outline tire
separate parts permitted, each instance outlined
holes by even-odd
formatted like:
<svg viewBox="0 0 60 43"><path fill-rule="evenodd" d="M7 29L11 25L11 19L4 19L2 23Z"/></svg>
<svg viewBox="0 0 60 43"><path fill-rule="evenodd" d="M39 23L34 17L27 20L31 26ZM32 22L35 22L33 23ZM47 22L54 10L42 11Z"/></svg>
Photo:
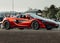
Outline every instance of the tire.
<svg viewBox="0 0 60 43"><path fill-rule="evenodd" d="M3 24L3 28L7 30L11 29L10 28L10 23L8 21L4 21Z"/></svg>
<svg viewBox="0 0 60 43"><path fill-rule="evenodd" d="M35 30L38 30L39 28L39 23L37 21L33 21L31 24L31 28Z"/></svg>
<svg viewBox="0 0 60 43"><path fill-rule="evenodd" d="M52 28L52 26L48 25L46 25L46 29L49 30L53 29Z"/></svg>

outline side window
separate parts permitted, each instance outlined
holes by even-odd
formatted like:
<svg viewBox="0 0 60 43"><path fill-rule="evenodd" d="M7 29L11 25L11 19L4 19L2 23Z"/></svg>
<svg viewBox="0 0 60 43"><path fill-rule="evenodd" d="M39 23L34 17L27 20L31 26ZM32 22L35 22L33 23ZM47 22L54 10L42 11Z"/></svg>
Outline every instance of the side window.
<svg viewBox="0 0 60 43"><path fill-rule="evenodd" d="M20 15L20 18L22 18L22 15Z"/></svg>
<svg viewBox="0 0 60 43"><path fill-rule="evenodd" d="M17 18L20 18L20 16L17 16Z"/></svg>
<svg viewBox="0 0 60 43"><path fill-rule="evenodd" d="M17 16L17 18L26 18L26 16L24 15L21 15Z"/></svg>
<svg viewBox="0 0 60 43"><path fill-rule="evenodd" d="M25 15L21 15L20 18L26 18L26 16Z"/></svg>
<svg viewBox="0 0 60 43"><path fill-rule="evenodd" d="M22 18L22 15L18 15L17 18Z"/></svg>

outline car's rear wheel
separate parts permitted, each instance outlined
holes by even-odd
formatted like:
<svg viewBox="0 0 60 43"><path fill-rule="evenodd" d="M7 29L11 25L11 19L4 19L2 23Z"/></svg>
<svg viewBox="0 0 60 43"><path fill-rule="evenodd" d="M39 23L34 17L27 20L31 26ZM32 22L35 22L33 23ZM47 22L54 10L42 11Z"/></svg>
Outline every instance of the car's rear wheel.
<svg viewBox="0 0 60 43"><path fill-rule="evenodd" d="M7 30L11 29L10 28L10 24L9 21L4 21L3 24L3 28Z"/></svg>
<svg viewBox="0 0 60 43"><path fill-rule="evenodd" d="M33 21L31 24L31 28L35 30L38 30L39 28L39 23L37 21Z"/></svg>
<svg viewBox="0 0 60 43"><path fill-rule="evenodd" d="M48 25L46 25L46 29L49 30L53 29L52 28L52 26Z"/></svg>

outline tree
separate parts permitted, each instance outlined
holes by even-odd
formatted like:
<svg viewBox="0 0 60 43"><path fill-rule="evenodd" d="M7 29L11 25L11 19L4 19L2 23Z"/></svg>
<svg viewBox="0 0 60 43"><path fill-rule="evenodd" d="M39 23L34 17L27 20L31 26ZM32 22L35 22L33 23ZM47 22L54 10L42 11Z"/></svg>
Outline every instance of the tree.
<svg viewBox="0 0 60 43"><path fill-rule="evenodd" d="M60 10L59 10L56 15L57 19L60 19Z"/></svg>
<svg viewBox="0 0 60 43"><path fill-rule="evenodd" d="M48 7L44 7L44 10L42 10L42 15L43 17L47 17L48 15L47 16L48 12Z"/></svg>
<svg viewBox="0 0 60 43"><path fill-rule="evenodd" d="M48 17L51 18L57 19L56 18L55 14L56 15L58 11L58 8L55 7L55 5L51 5L49 9L48 10L49 14L48 12Z"/></svg>

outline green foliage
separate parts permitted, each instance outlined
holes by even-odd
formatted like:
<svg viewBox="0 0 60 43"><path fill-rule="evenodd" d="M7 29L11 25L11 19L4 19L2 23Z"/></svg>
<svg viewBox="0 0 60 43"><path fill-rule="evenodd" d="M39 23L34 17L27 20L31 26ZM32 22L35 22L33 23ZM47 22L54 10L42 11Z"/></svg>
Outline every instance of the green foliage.
<svg viewBox="0 0 60 43"><path fill-rule="evenodd" d="M57 18L60 18L60 10L59 10L56 15Z"/></svg>
<svg viewBox="0 0 60 43"><path fill-rule="evenodd" d="M59 16L60 17L59 15L60 15L60 12L57 14L57 12L60 10L58 8L55 7L55 5L52 5L49 8L47 8L47 10L45 10L46 12L45 12L46 17L48 17L48 18L53 18L56 19L57 18L57 16ZM59 15L58 15L59 14Z"/></svg>

